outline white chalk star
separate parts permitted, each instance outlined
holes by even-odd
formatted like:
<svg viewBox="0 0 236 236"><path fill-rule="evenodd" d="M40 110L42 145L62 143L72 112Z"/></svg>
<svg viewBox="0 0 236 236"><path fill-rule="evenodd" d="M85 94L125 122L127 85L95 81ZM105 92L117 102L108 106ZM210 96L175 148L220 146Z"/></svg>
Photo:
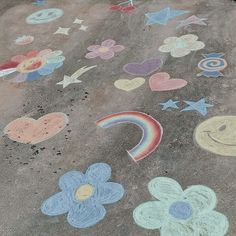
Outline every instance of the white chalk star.
<svg viewBox="0 0 236 236"><path fill-rule="evenodd" d="M77 18L76 18L73 23L78 24L83 24L81 23L85 20L81 20Z"/></svg>
<svg viewBox="0 0 236 236"><path fill-rule="evenodd" d="M58 27L57 31L53 33L56 34L60 34L69 35L69 33L68 33L70 29L71 28L66 28Z"/></svg>
<svg viewBox="0 0 236 236"><path fill-rule="evenodd" d="M86 31L88 27L89 26L81 25L79 29L79 30Z"/></svg>
<svg viewBox="0 0 236 236"><path fill-rule="evenodd" d="M63 88L65 88L69 85L75 83L80 83L83 81L78 80L78 76L79 77L86 72L93 68L97 67L97 65L89 67L85 66L79 69L74 73L70 76L64 75L64 79L56 84L59 85L63 85Z"/></svg>

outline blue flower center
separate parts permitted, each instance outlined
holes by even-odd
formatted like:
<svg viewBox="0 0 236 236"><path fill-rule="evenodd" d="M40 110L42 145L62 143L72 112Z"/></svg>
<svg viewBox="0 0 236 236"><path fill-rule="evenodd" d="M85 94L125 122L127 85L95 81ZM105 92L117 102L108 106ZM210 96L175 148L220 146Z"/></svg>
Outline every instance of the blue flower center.
<svg viewBox="0 0 236 236"><path fill-rule="evenodd" d="M177 219L186 220L188 219L192 216L193 212L191 205L189 203L185 202L177 201L179 202L175 202L170 206L169 210L169 214L175 218Z"/></svg>

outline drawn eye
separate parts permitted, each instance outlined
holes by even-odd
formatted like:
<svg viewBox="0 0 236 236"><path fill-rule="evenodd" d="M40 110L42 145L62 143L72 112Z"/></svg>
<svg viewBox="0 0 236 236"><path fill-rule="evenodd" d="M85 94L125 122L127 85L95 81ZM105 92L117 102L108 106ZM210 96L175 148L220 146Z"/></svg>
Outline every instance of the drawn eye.
<svg viewBox="0 0 236 236"><path fill-rule="evenodd" d="M50 16L54 13L52 12L50 12L49 11L48 16Z"/></svg>
<svg viewBox="0 0 236 236"><path fill-rule="evenodd" d="M38 15L37 13L37 17L41 17L42 15L42 13L39 13Z"/></svg>
<svg viewBox="0 0 236 236"><path fill-rule="evenodd" d="M223 125L219 127L219 131L224 131L226 129L226 125Z"/></svg>

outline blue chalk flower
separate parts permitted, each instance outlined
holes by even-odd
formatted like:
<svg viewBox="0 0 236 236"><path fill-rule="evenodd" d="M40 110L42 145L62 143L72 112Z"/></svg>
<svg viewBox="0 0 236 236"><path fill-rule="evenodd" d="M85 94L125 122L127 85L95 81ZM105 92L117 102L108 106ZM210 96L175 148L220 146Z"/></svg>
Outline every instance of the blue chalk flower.
<svg viewBox="0 0 236 236"><path fill-rule="evenodd" d="M55 216L63 214L68 213L67 218L68 223L73 226L77 228L86 228L96 224L104 218L106 213L106 210L103 205L108 204L114 203L118 201L123 197L124 190L121 184L111 182L107 182L111 175L111 169L109 165L104 163L96 163L89 167L85 174L79 171L70 171L61 176L59 180L59 186L62 191L54 195L49 198L42 204L41 209L42 213L51 216Z"/></svg>
<svg viewBox="0 0 236 236"><path fill-rule="evenodd" d="M229 225L226 216L214 210L217 203L216 195L213 190L205 186L199 185L191 186L184 191L182 189L178 182L170 178L162 177L157 177L150 181L148 185L149 192L156 198L161 201L152 201L146 202L140 205L134 210L133 215L135 222L140 226L147 229L160 229L160 236L194 236L198 235L213 236L224 236L227 232Z"/></svg>

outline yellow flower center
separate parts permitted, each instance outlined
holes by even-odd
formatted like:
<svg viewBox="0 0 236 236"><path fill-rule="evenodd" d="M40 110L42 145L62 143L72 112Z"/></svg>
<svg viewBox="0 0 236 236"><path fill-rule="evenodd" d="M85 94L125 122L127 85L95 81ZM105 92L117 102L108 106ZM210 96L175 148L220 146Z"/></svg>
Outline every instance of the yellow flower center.
<svg viewBox="0 0 236 236"><path fill-rule="evenodd" d="M92 185L88 184L83 184L85 185L82 185L76 190L75 195L76 200L83 201L87 199L92 196L94 187Z"/></svg>
<svg viewBox="0 0 236 236"><path fill-rule="evenodd" d="M23 61L17 66L17 70L22 73L27 73L32 72L38 70L43 67L46 63L46 61L41 57L33 57L28 59L27 59Z"/></svg>
<svg viewBox="0 0 236 236"><path fill-rule="evenodd" d="M98 51L102 53L105 53L109 51L109 48L107 47L100 47Z"/></svg>

